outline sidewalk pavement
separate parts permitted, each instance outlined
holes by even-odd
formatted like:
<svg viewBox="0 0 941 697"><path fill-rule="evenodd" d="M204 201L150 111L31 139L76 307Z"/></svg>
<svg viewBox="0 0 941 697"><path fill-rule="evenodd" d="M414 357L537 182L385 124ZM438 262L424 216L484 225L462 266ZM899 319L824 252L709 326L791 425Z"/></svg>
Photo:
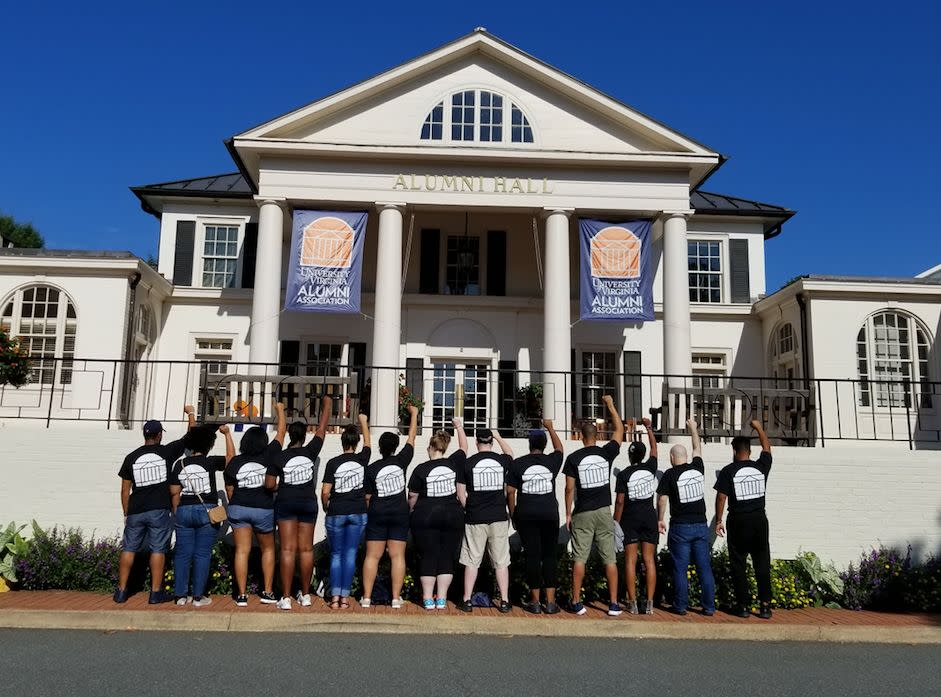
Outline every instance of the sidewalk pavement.
<svg viewBox="0 0 941 697"><path fill-rule="evenodd" d="M932 614L861 612L815 608L796 610L776 610L771 620L737 618L720 612L709 618L693 612L681 617L659 609L651 616L633 616L626 613L612 619L605 614L606 606L589 603L586 615L579 617L564 612L556 616L529 615L516 606L510 614L502 615L494 608L476 608L468 615L449 603L448 610L431 612L409 602L399 611L384 605L363 609L354 600L349 610L330 610L321 598L313 597L313 607L281 611L273 605L263 605L253 596L247 608L238 608L231 597L214 596L210 607L147 605L147 593L135 594L124 605L116 605L107 594L61 591L32 592L16 591L0 594L0 628L127 630L283 632L328 632L353 633L511 635L570 637L754 640L765 641L826 641L856 643L941 644L941 615Z"/></svg>

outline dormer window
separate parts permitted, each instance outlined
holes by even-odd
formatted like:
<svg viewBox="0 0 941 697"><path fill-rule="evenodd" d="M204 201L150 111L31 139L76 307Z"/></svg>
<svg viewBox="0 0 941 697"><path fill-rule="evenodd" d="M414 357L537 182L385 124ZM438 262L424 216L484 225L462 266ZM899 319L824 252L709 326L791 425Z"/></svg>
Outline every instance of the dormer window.
<svg viewBox="0 0 941 697"><path fill-rule="evenodd" d="M444 100L434 106L423 122L420 139L424 141L440 141L460 143L508 143L525 144L534 142L534 131L528 119L520 108L503 95L487 90L463 90L450 95L450 109L446 109Z"/></svg>

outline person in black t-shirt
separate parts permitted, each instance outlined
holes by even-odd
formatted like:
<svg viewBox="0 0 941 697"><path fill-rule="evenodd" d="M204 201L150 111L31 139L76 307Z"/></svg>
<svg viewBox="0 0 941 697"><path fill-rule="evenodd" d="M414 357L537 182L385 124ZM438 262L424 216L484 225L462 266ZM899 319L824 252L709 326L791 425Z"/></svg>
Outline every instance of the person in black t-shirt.
<svg viewBox="0 0 941 697"><path fill-rule="evenodd" d="M473 607L471 599L485 549L493 565L501 599L497 609L502 613L510 612L512 607L509 601L509 568L510 562L509 529L505 483L507 469L513 460L513 452L509 445L498 433L489 429L479 429L476 434L477 453L466 460L464 468L465 483L458 486L458 496L465 508L465 522L463 542L459 561L464 567L464 594L460 610L471 613ZM494 440L500 446L501 454L493 453Z"/></svg>
<svg viewBox="0 0 941 697"><path fill-rule="evenodd" d="M569 609L574 614L582 615L587 611L581 601L581 591L587 562L594 544L605 567L609 593L608 616L618 616L622 611L617 600L618 571L616 564L614 525L611 514L611 469L623 441L624 426L610 396L604 395L603 400L615 428L611 439L603 448L596 445L597 431L595 423L582 423L581 430L584 447L569 455L563 469L566 479L565 499L566 513L566 524L571 534L574 561L572 571L572 596Z"/></svg>
<svg viewBox="0 0 941 697"><path fill-rule="evenodd" d="M275 567L274 516L274 502L273 491L265 486L269 462L281 452L287 427L283 403L278 402L275 407L277 414L276 434L269 444L266 428L259 426L250 427L243 435L239 445L240 454L233 458L225 468L223 477L229 502L228 521L232 529L235 550L234 573L237 589L236 606L244 607L248 606L247 587L248 561L252 546L253 532L257 539L261 554L261 562L263 577L263 589L259 596L261 604L274 604L278 602L273 592L273 580Z"/></svg>
<svg viewBox="0 0 941 697"><path fill-rule="evenodd" d="M384 552L388 550L391 566L391 607L399 610L403 605L401 594L405 573L405 552L409 529L409 510L406 491L406 471L413 458L419 411L415 405L408 405L410 420L406 443L396 455L400 440L399 433L385 432L379 437L379 449L381 458L367 467L365 475L365 488L367 508L366 553L363 565L363 595L360 606L367 608L371 606L373 590L380 560Z"/></svg>
<svg viewBox="0 0 941 697"><path fill-rule="evenodd" d="M645 614L653 614L653 608L657 570L655 557L659 534L657 514L653 504L657 484L658 450L657 442L650 419L644 418L642 422L645 428L650 446L650 458L644 463L646 449L643 443L634 439L636 423L632 418L628 423L627 432L632 441L628 448L629 467L619 473L616 480L614 519L620 523L624 536L625 571L630 614L638 614L639 610L636 595L636 567L639 547L642 554L645 571L646 593Z"/></svg>
<svg viewBox="0 0 941 697"><path fill-rule="evenodd" d="M184 453L183 439L162 445L163 428L160 422L152 420L143 425L144 445L131 452L124 460L118 474L122 481L120 496L125 523L119 567L118 586L113 595L114 603L125 603L128 597L127 584L136 553L144 551L145 542L150 553L151 589L149 604L168 602L174 598L162 590L166 555L172 531L172 507L169 484L169 475L172 464ZM184 409L190 430L195 424L195 409L188 404Z"/></svg>
<svg viewBox="0 0 941 697"><path fill-rule="evenodd" d="M282 595L277 605L280 610L292 609L291 587L294 576L296 557L298 562L300 582L296 598L301 607L311 607L310 587L314 566L313 538L318 510L316 487L318 457L323 446L327 426L332 413L332 398L324 395L321 405L319 422L313 436L305 446L304 442L308 431L307 423L295 421L288 428L289 443L286 449L275 454L269 462L266 474L266 488L277 490L274 509L280 545L280 575Z"/></svg>
<svg viewBox="0 0 941 697"><path fill-rule="evenodd" d="M217 430L225 436L226 453L224 457L209 455L216 440L216 428L208 426L196 426L184 436L183 443L190 455L177 460L173 466L169 479L175 523L174 576L175 593L177 605L185 606L190 600L196 608L211 605L211 600L205 593L207 585L212 551L221 525L210 522L209 511L218 505L217 472L222 471L235 455L235 446L228 426L222 425Z"/></svg>
<svg viewBox="0 0 941 697"><path fill-rule="evenodd" d="M461 419L455 418L452 422L457 436L459 449L446 458L444 454L450 444L451 436L441 429L431 437L427 451L429 460L417 466L410 476L408 484L412 531L420 557L419 571L423 597L423 607L427 610L445 610L447 606L447 593L451 583L460 548L464 525L464 513L457 496L457 486L464 483L464 463L466 459L467 440Z"/></svg>
<svg viewBox="0 0 941 697"><path fill-rule="evenodd" d="M768 519L765 510L766 484L772 464L771 445L760 421L752 420L751 425L758 435L762 451L757 461L751 461L751 439L745 436L738 436L732 439L733 462L721 470L716 481L716 534L722 537L726 531L722 521L726 503L729 507L727 544L732 578L735 590L737 606L732 612L741 617L748 617L751 598L746 575L746 559L751 554L757 585L760 619L770 619L772 615L771 566Z"/></svg>
<svg viewBox="0 0 941 697"><path fill-rule="evenodd" d="M357 553L367 523L367 512L365 488L365 470L371 455L371 439L366 414L358 415L359 431L355 425L348 425L341 435L342 454L331 459L326 465L321 492L321 501L326 514L325 527L331 550L330 578L332 599L330 605L331 609L348 609ZM357 454L356 449L362 432L363 447Z"/></svg>
<svg viewBox="0 0 941 697"><path fill-rule="evenodd" d="M533 614L558 614L560 609L556 601L556 588L558 580L559 510L554 483L563 463L563 445L550 420L543 420L546 431L534 430L529 433L529 454L514 460L507 473L507 501L509 514L520 537L526 560L526 580L530 593L530 601L523 605L524 610ZM547 431L554 450L548 455L543 454L547 443ZM546 606L540 606L541 592L545 594Z"/></svg>
<svg viewBox="0 0 941 697"><path fill-rule="evenodd" d="M691 419L686 422L692 441L693 460L687 463L687 451L684 445L674 445L670 452L671 468L664 473L658 486L658 526L661 533L667 532L664 517L668 502L670 509L670 521L668 539L668 547L673 561L674 595L672 610L673 614L686 615L688 602L688 567L691 559L698 573L702 591L703 614L709 616L715 614L715 584L711 566L711 547L710 532L706 520L706 511L704 495L704 465L701 455L701 444L696 421Z"/></svg>

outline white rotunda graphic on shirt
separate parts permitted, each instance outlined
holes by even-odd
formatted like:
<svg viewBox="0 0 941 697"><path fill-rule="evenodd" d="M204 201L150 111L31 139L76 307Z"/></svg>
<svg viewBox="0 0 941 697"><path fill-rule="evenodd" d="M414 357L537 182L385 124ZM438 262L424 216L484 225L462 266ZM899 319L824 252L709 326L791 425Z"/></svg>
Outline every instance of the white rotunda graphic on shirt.
<svg viewBox="0 0 941 697"><path fill-rule="evenodd" d="M590 455L582 459L578 466L578 475L580 487L584 489L589 489L601 487L610 484L609 464L603 457L596 455Z"/></svg>
<svg viewBox="0 0 941 697"><path fill-rule="evenodd" d="M376 476L376 489L379 497L388 497L400 494L404 491L406 486L404 472L398 465L386 465L380 469Z"/></svg>
<svg viewBox="0 0 941 697"><path fill-rule="evenodd" d="M479 461L473 468L473 489L478 492L502 490L504 486L504 471L502 465L494 459L486 458Z"/></svg>
<svg viewBox="0 0 941 697"><path fill-rule="evenodd" d="M301 485L310 483L313 479L313 462L307 456L296 456L289 459L285 464L283 470L283 483L289 485Z"/></svg>
<svg viewBox="0 0 941 697"><path fill-rule="evenodd" d="M334 476L334 484L333 489L338 493L348 493L363 487L364 479L364 468L359 462L353 461L346 461L339 465L336 470Z"/></svg>
<svg viewBox="0 0 941 697"><path fill-rule="evenodd" d="M757 469L753 467L742 467L733 478L733 483L736 499L742 501L756 499L765 496L766 485L764 475Z"/></svg>
<svg viewBox="0 0 941 697"><path fill-rule="evenodd" d="M426 486L427 496L432 497L454 496L456 492L456 478L455 473L451 468L444 466L437 466L430 471L426 479Z"/></svg>
<svg viewBox="0 0 941 697"><path fill-rule="evenodd" d="M553 476L551 471L543 465L533 465L525 470L522 475L522 484L521 489L522 493L530 495L543 495L552 493L553 485Z"/></svg>
<svg viewBox="0 0 941 697"><path fill-rule="evenodd" d="M264 465L256 462L246 462L241 466L236 474L237 486L241 489L251 489L260 488L264 485L264 481L267 469Z"/></svg>
<svg viewBox="0 0 941 697"><path fill-rule="evenodd" d="M629 478L627 484L627 495L630 500L639 500L649 498L653 496L656 484L656 476L648 470L636 470Z"/></svg>
<svg viewBox="0 0 941 697"><path fill-rule="evenodd" d="M204 467L194 464L190 464L183 467L179 475L179 479L182 486L182 494L194 496L197 494L203 495L212 493L210 479L208 471Z"/></svg>
<svg viewBox="0 0 941 697"><path fill-rule="evenodd" d="M144 453L136 459L132 467L132 474L134 481L135 487L144 487L162 483L168 480L167 464L165 459L156 453Z"/></svg>
<svg viewBox="0 0 941 697"><path fill-rule="evenodd" d="M678 493L680 503L686 504L704 499L704 475L696 470L688 470L679 475L677 482Z"/></svg>

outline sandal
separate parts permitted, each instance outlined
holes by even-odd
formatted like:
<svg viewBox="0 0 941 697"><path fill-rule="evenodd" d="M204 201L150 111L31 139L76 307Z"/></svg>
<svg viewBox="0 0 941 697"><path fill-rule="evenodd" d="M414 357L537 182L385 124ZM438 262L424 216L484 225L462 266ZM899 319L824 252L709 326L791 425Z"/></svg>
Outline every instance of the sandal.
<svg viewBox="0 0 941 697"><path fill-rule="evenodd" d="M337 610L341 609L341 602L339 598L340 597L336 597L330 601L330 608L333 610Z"/></svg>
<svg viewBox="0 0 941 697"><path fill-rule="evenodd" d="M350 608L350 604L347 599L342 599L339 604L339 608L345 610Z"/></svg>

